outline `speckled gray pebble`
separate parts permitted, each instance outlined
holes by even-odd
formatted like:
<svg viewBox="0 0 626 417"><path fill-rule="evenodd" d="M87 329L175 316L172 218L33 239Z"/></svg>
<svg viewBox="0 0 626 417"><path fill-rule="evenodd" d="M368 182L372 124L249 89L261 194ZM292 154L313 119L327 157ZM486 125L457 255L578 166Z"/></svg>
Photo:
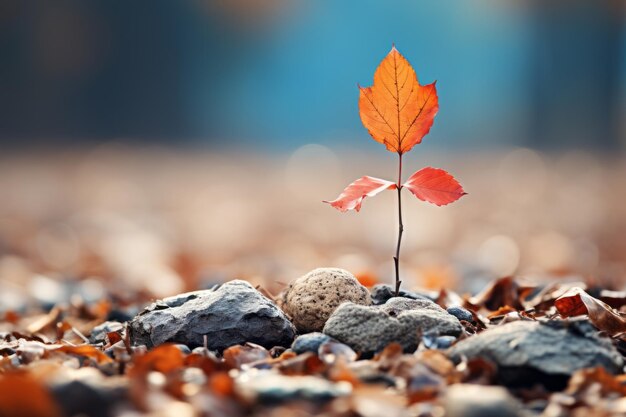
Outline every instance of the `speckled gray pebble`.
<svg viewBox="0 0 626 417"><path fill-rule="evenodd" d="M370 305L370 293L350 272L337 268L318 268L297 279L283 292L281 308L291 317L292 321L300 333L306 333L322 330L327 320L340 304L347 301L362 305Z"/></svg>
<svg viewBox="0 0 626 417"><path fill-rule="evenodd" d="M414 300L399 297L390 299L386 304L378 306L363 306L352 303L344 303L331 315L324 328L324 333L351 347L365 356L369 356L384 349L387 345L393 342L401 344L405 352L411 352L415 351L421 339L421 335L427 332L435 332L441 335L458 336L462 331L462 326L458 320L432 301L424 299Z"/></svg>

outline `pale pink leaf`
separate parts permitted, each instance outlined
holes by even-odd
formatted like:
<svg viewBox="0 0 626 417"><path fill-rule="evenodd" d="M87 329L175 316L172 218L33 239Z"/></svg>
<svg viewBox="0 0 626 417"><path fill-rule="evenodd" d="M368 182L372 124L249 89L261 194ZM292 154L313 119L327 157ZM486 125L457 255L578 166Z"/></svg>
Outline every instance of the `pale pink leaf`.
<svg viewBox="0 0 626 417"><path fill-rule="evenodd" d="M466 194L461 186L455 178L444 170L430 167L426 167L416 172L402 185L406 188L418 198L439 206L446 205L457 200Z"/></svg>
<svg viewBox="0 0 626 417"><path fill-rule="evenodd" d="M365 197L372 197L387 189L396 189L396 184L390 181L372 177L365 176L358 179L346 187L336 200L330 201L324 201L333 207L343 212L350 210L354 210L359 211L361 207L362 202Z"/></svg>

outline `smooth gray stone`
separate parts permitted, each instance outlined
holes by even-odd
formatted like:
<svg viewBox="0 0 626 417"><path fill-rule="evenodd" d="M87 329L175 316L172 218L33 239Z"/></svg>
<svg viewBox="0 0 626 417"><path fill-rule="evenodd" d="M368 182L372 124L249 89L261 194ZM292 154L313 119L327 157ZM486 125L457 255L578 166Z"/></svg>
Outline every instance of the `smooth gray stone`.
<svg viewBox="0 0 626 417"><path fill-rule="evenodd" d="M314 332L298 336L294 341L291 348L296 354L301 354L307 352L313 352L317 354L319 347L324 343L333 339L329 336L319 332Z"/></svg>

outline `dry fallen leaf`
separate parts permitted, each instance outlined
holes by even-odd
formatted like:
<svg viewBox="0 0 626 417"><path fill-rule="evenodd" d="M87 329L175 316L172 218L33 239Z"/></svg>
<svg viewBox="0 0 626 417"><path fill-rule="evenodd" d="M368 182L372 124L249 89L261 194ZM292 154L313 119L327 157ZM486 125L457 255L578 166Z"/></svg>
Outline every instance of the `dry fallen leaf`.
<svg viewBox="0 0 626 417"><path fill-rule="evenodd" d="M525 299L521 300L524 307L528 309L545 310L551 308L554 304L554 300L560 297L573 287L578 287L586 291L587 287L584 282L555 282L557 283L552 283L545 286L530 296Z"/></svg>
<svg viewBox="0 0 626 417"><path fill-rule="evenodd" d="M292 357L287 357L283 360L277 363L277 368L283 375L311 375L323 373L329 367L320 359L316 353L310 352L305 352L305 353Z"/></svg>
<svg viewBox="0 0 626 417"><path fill-rule="evenodd" d="M232 395L234 391L234 382L227 372L218 372L210 376L208 381L208 385L210 388L211 392L223 397Z"/></svg>
<svg viewBox="0 0 626 417"><path fill-rule="evenodd" d="M562 296L555 300L555 306L562 317L568 317L582 315L588 315L591 322L599 329L606 332L612 336L615 336L626 332L626 319L607 304L589 295L583 290L579 288L572 288Z"/></svg>
<svg viewBox="0 0 626 417"><path fill-rule="evenodd" d="M270 359L271 357L268 351L261 346L251 343L247 343L244 345L238 345L232 346L224 350L223 355L224 360L227 365L232 368L240 369L243 365L261 361Z"/></svg>
<svg viewBox="0 0 626 417"><path fill-rule="evenodd" d="M0 375L0 416L45 417L57 417L62 415L57 404L46 388L29 373L20 371L15 371Z"/></svg>
<svg viewBox="0 0 626 417"><path fill-rule="evenodd" d="M144 354L134 356L133 361L133 365L128 372L129 376L134 377L142 377L146 375L151 371L157 371L165 374L181 369L185 364L185 359L183 354L179 348L174 345L168 344L163 344Z"/></svg>
<svg viewBox="0 0 626 417"><path fill-rule="evenodd" d="M490 283L478 294L468 300L469 304L476 307L484 307L492 311L498 310L500 307L509 306L519 310L523 310L522 299L536 286L521 284L512 277L504 277Z"/></svg>
<svg viewBox="0 0 626 417"><path fill-rule="evenodd" d="M72 346L68 345L64 345L53 349L51 351L74 355L79 356L87 357L94 360L99 364L108 363L113 362L113 360L96 347L89 345Z"/></svg>
<svg viewBox="0 0 626 417"><path fill-rule="evenodd" d="M626 396L626 375L614 376L601 367L596 368L582 369L573 374L568 384L566 391L569 395L578 396L580 400L585 400L583 398L585 391L593 391L597 393L597 386L593 385L599 385L604 395L611 393L616 393L622 397Z"/></svg>

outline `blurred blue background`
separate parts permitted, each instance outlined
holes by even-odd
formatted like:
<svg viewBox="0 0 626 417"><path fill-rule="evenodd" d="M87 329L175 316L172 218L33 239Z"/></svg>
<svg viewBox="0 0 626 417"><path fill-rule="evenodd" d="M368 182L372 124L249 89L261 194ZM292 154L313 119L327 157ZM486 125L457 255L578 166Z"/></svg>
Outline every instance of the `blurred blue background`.
<svg viewBox="0 0 626 417"><path fill-rule="evenodd" d="M438 147L476 149L521 146L543 149L582 148L609 150L626 148L626 59L625 2L604 0L505 1L491 0L420 0L359 1L217 0L175 1L162 0L0 0L0 139L4 147L45 146L117 140L143 143L200 144L212 147L246 147L261 150L293 149L310 142L339 146L378 147L373 141L362 141L367 135L359 120L357 83L370 86L375 68L394 43L413 65L423 84L438 80L441 110L425 143Z"/></svg>

